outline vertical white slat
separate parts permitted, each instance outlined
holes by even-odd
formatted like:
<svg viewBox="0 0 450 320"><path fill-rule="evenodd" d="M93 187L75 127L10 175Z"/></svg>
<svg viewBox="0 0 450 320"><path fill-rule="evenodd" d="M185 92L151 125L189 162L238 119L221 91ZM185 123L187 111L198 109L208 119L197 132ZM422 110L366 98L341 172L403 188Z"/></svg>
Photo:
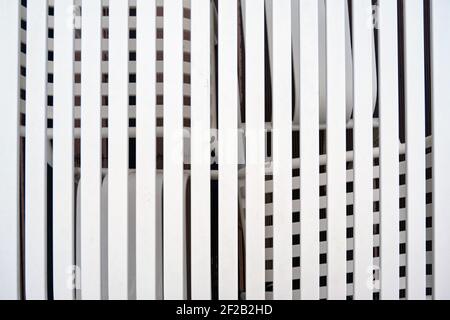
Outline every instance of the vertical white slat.
<svg viewBox="0 0 450 320"><path fill-rule="evenodd" d="M372 7L370 0L353 1L353 31L354 79L354 107L353 111L354 123L353 137L354 141L354 255L354 299L372 299L372 289L371 282L373 266L372 250L373 244L373 219L372 215L373 207L373 183L372 118L372 105L373 101L372 86L372 74L373 70L372 63L373 42Z"/></svg>
<svg viewBox="0 0 450 320"><path fill-rule="evenodd" d="M346 57L345 38L346 0L326 0L326 27L327 41L326 45L327 85L327 128L326 132L327 168L327 267L328 300L346 299L346 270L347 266L346 257L346 93L348 84L346 82L346 68L345 61Z"/></svg>
<svg viewBox="0 0 450 320"><path fill-rule="evenodd" d="M2 180L0 187L0 201L1 205L0 216L0 300L15 300L20 298L20 286L19 282L20 272L20 254L19 250L20 226L19 178L20 174L19 159L20 146L19 125L19 78L20 14L20 5L19 1L0 0L0 37L3 47L0 53L0 86L2 94L2 101L0 109L0 150L4 151L0 161L0 176Z"/></svg>
<svg viewBox="0 0 450 320"><path fill-rule="evenodd" d="M300 123L300 242L301 269L300 276L300 295L302 299L319 299L319 93L319 53L318 30L318 2L314 0L300 0Z"/></svg>
<svg viewBox="0 0 450 320"><path fill-rule="evenodd" d="M404 2L405 63L405 100L406 122L406 182L407 186L406 207L407 212L406 223L407 236L406 273L406 298L411 299L425 299L426 283L426 245L425 221L426 217L425 186L425 99L424 66L424 42L423 19L423 0L409 0Z"/></svg>
<svg viewBox="0 0 450 320"><path fill-rule="evenodd" d="M399 185L398 181L399 171L399 151L398 96L398 54L397 31L397 1L380 0L378 10L379 64L378 68L379 84L379 111L380 125L379 129L380 141L380 252L380 298L390 300L399 298L399 231L398 227L399 221Z"/></svg>
<svg viewBox="0 0 450 320"><path fill-rule="evenodd" d="M109 299L128 299L128 293L128 173L128 43L128 1L111 0L109 10L109 110L108 171L108 252L109 268L108 272L109 294Z"/></svg>
<svg viewBox="0 0 450 320"><path fill-rule="evenodd" d="M273 2L273 120L273 233L273 273L273 291L274 299L292 299L292 129L292 106L291 51L291 0L278 0Z"/></svg>
<svg viewBox="0 0 450 320"><path fill-rule="evenodd" d="M218 136L219 154L218 158L219 166L219 210L218 214L219 238L219 280L219 299L237 299L238 291L238 197L237 181L238 143L237 127L238 115L238 97L237 34L237 0L228 0L219 2L218 11L218 71L219 131Z"/></svg>
<svg viewBox="0 0 450 320"><path fill-rule="evenodd" d="M156 262L156 196L155 192L156 184L156 73L156 47L156 6L155 1L137 0L137 72L136 141L136 271L137 299L156 299Z"/></svg>
<svg viewBox="0 0 450 320"><path fill-rule="evenodd" d="M25 204L25 262L25 275L26 283L25 294L27 299L47 299L47 142L46 130L47 126L46 108L47 104L47 92L46 88L47 76L47 0L28 1L27 8L27 69L26 92L26 153Z"/></svg>
<svg viewBox="0 0 450 320"><path fill-rule="evenodd" d="M433 243L434 256L433 285L433 298L438 299L450 299L450 252L449 248L450 240L450 217L448 209L448 199L450 192L450 171L449 167L450 159L450 132L448 122L450 118L450 32L450 2L446 0L432 0L431 5L431 45L432 79L433 145L433 204L434 208L433 223L434 232Z"/></svg>
<svg viewBox="0 0 450 320"><path fill-rule="evenodd" d="M184 262L184 242L185 232L184 227L183 186L183 0L164 1L164 165L164 242L164 299L183 299L185 295Z"/></svg>
<svg viewBox="0 0 450 320"><path fill-rule="evenodd" d="M73 126L74 122L73 107L73 78L74 64L73 60L74 44L74 27L72 22L74 13L73 0L59 0L55 2L54 13L54 74L53 149L53 281L54 299L74 299L74 289L72 281L75 252L74 239L74 134Z"/></svg>
<svg viewBox="0 0 450 320"><path fill-rule="evenodd" d="M102 0L97 0L83 1L82 29L86 31L82 33L81 90L82 103L81 112L81 176L80 180L81 186L81 283L81 299L102 299L102 286L101 279L102 267L101 252L102 248L101 235L101 186L102 170L101 105L101 32Z"/></svg>
<svg viewBox="0 0 450 320"><path fill-rule="evenodd" d="M246 22L245 26L246 60L246 146L246 245L246 299L265 299L265 192L265 146L264 115L265 97L264 70L264 0L247 0L245 10Z"/></svg>
<svg viewBox="0 0 450 320"><path fill-rule="evenodd" d="M191 294L193 299L211 299L211 256L210 243L211 239L210 230L210 104L210 0L198 0L191 2L191 95L192 102L191 117L191 284Z"/></svg>

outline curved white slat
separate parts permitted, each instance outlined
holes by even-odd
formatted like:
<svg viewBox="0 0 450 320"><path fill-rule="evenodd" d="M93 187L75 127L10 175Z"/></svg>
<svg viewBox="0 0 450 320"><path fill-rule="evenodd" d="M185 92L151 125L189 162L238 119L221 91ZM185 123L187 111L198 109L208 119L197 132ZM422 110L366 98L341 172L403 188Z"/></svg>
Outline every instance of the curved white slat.
<svg viewBox="0 0 450 320"><path fill-rule="evenodd" d="M88 31L82 33L81 90L82 103L81 112L81 176L80 180L81 204L81 261L80 265L81 271L81 298L90 300L104 298L106 293L101 290L102 285L101 280L102 267L105 262L101 260L102 245L107 245L101 241L101 172L102 166L101 141L101 13L102 7L101 0L83 1L82 27Z"/></svg>
<svg viewBox="0 0 450 320"><path fill-rule="evenodd" d="M128 192L128 72L128 1L112 0L109 7L109 116L108 163L109 176L108 195L108 269L109 299L127 299L129 295L128 276L128 257L129 253L128 246L129 241Z"/></svg>
<svg viewBox="0 0 450 320"><path fill-rule="evenodd" d="M373 27L371 23L372 7L370 0L353 1L353 21L354 87L354 109L353 113L354 121L353 139L354 157L354 280L354 299L372 299L372 287L371 282L373 267L372 248L373 244L372 229L373 193L372 189L373 183L372 168L373 164L372 137L372 105L373 101L372 88L372 78L373 68L372 63Z"/></svg>
<svg viewBox="0 0 450 320"><path fill-rule="evenodd" d="M20 298L20 288L19 279L20 275L19 230L20 226L19 183L19 151L20 144L19 125L19 74L20 18L20 3L16 1L0 0L0 38L4 44L0 54L0 86L2 94L2 101L0 109L0 150L7 151L2 154L0 166L0 175L1 179L0 188L0 279L1 288L0 295L0 300L15 300Z"/></svg>
<svg viewBox="0 0 450 320"><path fill-rule="evenodd" d="M448 121L450 117L450 44L450 2L445 0L431 0L431 46L432 76L433 148L433 203L434 207L433 226L434 230L433 245L434 254L433 287L433 298L438 299L450 299L450 252L449 248L450 240L450 219L448 202L450 191L450 171L449 167L450 159L450 133Z"/></svg>
<svg viewBox="0 0 450 320"><path fill-rule="evenodd" d="M192 103L191 114L191 278L192 288L191 293L193 299L211 299L211 254L210 243L211 239L210 228L210 139L210 64L210 1L206 0L192 1L191 16L191 98Z"/></svg>
<svg viewBox="0 0 450 320"><path fill-rule="evenodd" d="M419 0L404 1L405 67L405 91L406 133L406 159L407 165L406 182L407 186L406 207L407 212L406 225L407 232L406 295L407 299L425 299L426 287L425 277L426 273L426 242L425 223L426 219L425 184L425 105L424 58L423 1Z"/></svg>
<svg viewBox="0 0 450 320"><path fill-rule="evenodd" d="M26 282L25 293L26 299L47 299L47 142L46 130L47 126L46 110L47 102L46 88L47 78L47 0L35 0L27 3L27 52L26 113L27 123L26 127L25 196L25 258L25 276Z"/></svg>
<svg viewBox="0 0 450 320"><path fill-rule="evenodd" d="M326 26L327 42L326 46L327 78L327 122L327 199L327 256L328 267L327 271L328 299L346 299L346 293L346 92L347 88L345 59L346 49L345 45L346 11L345 0L326 0Z"/></svg>
<svg viewBox="0 0 450 320"><path fill-rule="evenodd" d="M292 170L292 94L291 67L291 0L278 0L273 2L273 98L273 184L274 190L273 194L274 214L273 222L274 234L273 244L274 256L273 262L274 272L273 291L274 299L292 299Z"/></svg>

